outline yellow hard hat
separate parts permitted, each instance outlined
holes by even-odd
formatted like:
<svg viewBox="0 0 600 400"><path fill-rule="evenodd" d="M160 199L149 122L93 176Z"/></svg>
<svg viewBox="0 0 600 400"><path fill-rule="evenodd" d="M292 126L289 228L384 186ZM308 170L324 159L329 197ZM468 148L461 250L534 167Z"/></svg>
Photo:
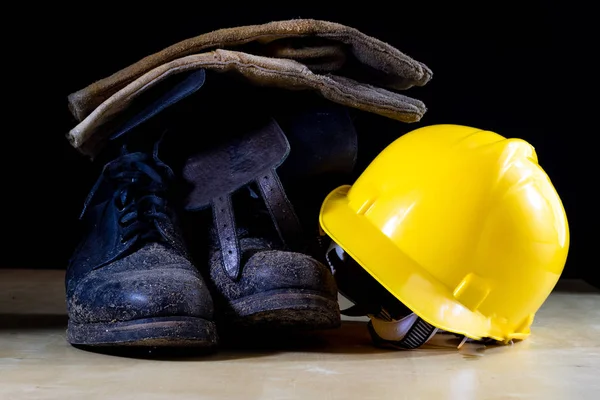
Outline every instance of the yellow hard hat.
<svg viewBox="0 0 600 400"><path fill-rule="evenodd" d="M417 347L427 341L438 329L476 340L490 339L503 342L527 338L535 314L555 286L565 265L569 244L568 223L562 203L548 176L540 166L534 148L522 139L509 139L489 131L459 125L434 125L415 130L397 139L377 156L352 186L342 186L330 193L322 205L320 223L323 231L334 241L340 260L346 253L396 299L406 306L412 314L394 318L371 315L370 332L383 341L395 341L405 348Z"/></svg>

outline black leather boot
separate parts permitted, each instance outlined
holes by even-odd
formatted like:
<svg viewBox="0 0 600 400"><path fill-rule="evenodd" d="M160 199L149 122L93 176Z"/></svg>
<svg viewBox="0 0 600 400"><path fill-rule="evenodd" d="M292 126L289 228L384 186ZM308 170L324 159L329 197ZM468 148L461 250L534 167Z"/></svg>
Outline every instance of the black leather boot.
<svg viewBox="0 0 600 400"><path fill-rule="evenodd" d="M83 238L72 258L66 276L67 303L69 318L67 337L70 344L93 346L190 346L211 348L218 342L213 316L213 303L208 289L199 273L191 263L180 233L178 224L169 195L174 172L159 159L156 145L153 151L129 152L124 146L120 155L105 165L97 183L90 193L82 214Z"/></svg>
<svg viewBox="0 0 600 400"><path fill-rule="evenodd" d="M243 117L220 121L219 129L227 135L214 135L210 144L204 143L204 149L187 158L182 169L182 176L190 188L185 198L186 209L194 214L185 218L190 224L189 247L194 250L205 249L205 253L197 256L197 264L204 271L214 299L219 329L231 333L235 327L276 329L289 328L296 330L335 328L341 323L335 282L330 269L312 256L314 245L300 223L280 181L276 170L288 156L290 149L288 140L275 120L248 114Z"/></svg>

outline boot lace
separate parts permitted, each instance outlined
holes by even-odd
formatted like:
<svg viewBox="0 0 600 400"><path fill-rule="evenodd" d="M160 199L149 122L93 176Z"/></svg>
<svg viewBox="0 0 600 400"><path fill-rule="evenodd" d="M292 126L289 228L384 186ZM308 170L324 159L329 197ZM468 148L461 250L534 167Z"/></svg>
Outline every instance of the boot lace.
<svg viewBox="0 0 600 400"><path fill-rule="evenodd" d="M122 243L133 239L146 242L159 241L169 242L163 231L159 227L158 223L160 220L169 221L166 196L169 182L173 177L173 172L169 167L157 158L145 153L129 153L121 156L106 165L100 178L91 192L82 212L82 217L91 199L103 179L114 186L114 190L112 199L120 212L118 223L122 230Z"/></svg>

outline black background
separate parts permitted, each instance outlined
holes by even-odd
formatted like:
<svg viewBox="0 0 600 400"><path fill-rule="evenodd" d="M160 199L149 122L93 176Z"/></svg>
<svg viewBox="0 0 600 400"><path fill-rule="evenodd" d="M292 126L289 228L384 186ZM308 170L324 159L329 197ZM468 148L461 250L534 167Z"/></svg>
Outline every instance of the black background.
<svg viewBox="0 0 600 400"><path fill-rule="evenodd" d="M361 142L362 159L369 159L397 136L421 126L439 123L464 124L494 131L504 136L524 138L535 147L541 164L551 178L563 201L570 222L571 246L564 277L580 276L583 271L576 261L579 252L576 232L580 223L576 203L575 164L569 162L571 146L559 127L566 113L555 105L557 79L561 80L557 54L561 52L561 27L556 24L557 10L550 10L547 5L525 2L521 6L481 2L480 6L434 5L418 2L356 2L357 7L338 6L270 8L265 6L240 8L230 4L190 7L169 2L151 9L125 10L97 4L86 9L35 9L35 18L22 18L18 29L9 35L6 54L18 61L9 63L6 86L13 89L5 96L13 106L5 116L3 156L3 259L0 267L19 268L64 268L75 243L74 227L84 199L97 176L95 166L69 146L64 136L76 123L67 108L67 95L175 42L215 29L294 18L317 18L346 24L387 42L430 67L434 73L434 79L425 87L411 89L405 94L423 100L430 110L418 124L404 124L378 117L372 120L372 134Z"/></svg>

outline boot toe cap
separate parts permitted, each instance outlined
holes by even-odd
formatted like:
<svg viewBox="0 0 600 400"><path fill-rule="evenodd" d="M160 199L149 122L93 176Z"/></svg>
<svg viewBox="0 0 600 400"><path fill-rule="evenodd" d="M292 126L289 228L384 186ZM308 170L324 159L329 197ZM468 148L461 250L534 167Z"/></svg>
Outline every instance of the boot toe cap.
<svg viewBox="0 0 600 400"><path fill-rule="evenodd" d="M184 264L158 267L138 270L112 271L108 268L94 271L79 282L73 294L68 300L69 315L72 321L80 323L89 323L119 321L129 321L138 319L175 316L187 316L213 320L213 304L207 288L200 276Z"/></svg>
<svg viewBox="0 0 600 400"><path fill-rule="evenodd" d="M243 267L242 275L239 281L234 282L224 273L224 269L218 265L212 269L212 279L220 288L220 292L226 292L226 296L230 299L240 298L260 293L279 290L298 290L314 292L332 299L337 299L337 288L331 272L326 266L305 254L283 251L261 251L251 256ZM220 263L220 259L215 261Z"/></svg>

